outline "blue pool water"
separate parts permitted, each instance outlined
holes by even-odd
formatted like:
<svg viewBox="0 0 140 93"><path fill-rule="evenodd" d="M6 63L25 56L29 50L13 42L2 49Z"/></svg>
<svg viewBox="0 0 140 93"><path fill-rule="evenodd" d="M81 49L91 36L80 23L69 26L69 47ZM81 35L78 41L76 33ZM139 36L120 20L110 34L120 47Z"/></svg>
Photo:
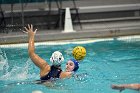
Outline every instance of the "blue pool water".
<svg viewBox="0 0 140 93"><path fill-rule="evenodd" d="M31 93L36 90L41 91L44 93L118 93L120 92L116 90L112 90L110 87L111 84L132 83L140 83L140 38L134 38L129 37L131 38L124 38L126 39L118 38L107 39L101 40L96 40L98 41L93 40L87 43L82 43L79 41L77 41L81 43L68 42L70 43L59 43L52 45L54 44L48 44L48 42L41 44L37 44L36 47L36 53L41 57L51 64L49 61L52 52L58 50L62 52L64 56L65 60L62 65L63 70L65 68L65 64L68 59L72 57L71 52L74 47L78 45L84 46L87 50L87 54L85 58L81 63L80 61L80 66L79 70L76 74L79 76L75 77L71 77L73 78L59 80L52 82L52 86L48 87L43 85L37 84L34 82L39 79L39 69L33 64L28 55L27 46L27 44L23 45L0 46L0 93ZM121 93L139 93L138 91L130 90L126 90Z"/></svg>

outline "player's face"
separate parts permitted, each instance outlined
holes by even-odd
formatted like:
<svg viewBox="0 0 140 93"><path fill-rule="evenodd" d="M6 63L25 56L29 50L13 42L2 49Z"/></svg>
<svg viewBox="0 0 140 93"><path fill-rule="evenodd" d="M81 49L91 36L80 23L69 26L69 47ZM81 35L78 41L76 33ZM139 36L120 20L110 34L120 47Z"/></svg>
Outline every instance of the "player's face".
<svg viewBox="0 0 140 93"><path fill-rule="evenodd" d="M72 72L74 68L75 65L74 64L71 60L69 60L66 65L66 71L68 72Z"/></svg>

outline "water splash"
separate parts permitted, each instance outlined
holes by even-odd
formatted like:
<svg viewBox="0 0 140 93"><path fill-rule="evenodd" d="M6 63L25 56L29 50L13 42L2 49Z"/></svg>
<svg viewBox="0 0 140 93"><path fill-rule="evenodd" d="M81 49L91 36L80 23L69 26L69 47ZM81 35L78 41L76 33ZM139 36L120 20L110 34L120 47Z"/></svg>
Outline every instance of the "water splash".
<svg viewBox="0 0 140 93"><path fill-rule="evenodd" d="M0 48L0 70L1 74L0 75L3 74L7 73L8 71L9 66L8 63L7 56L5 52L6 51L2 51Z"/></svg>
<svg viewBox="0 0 140 93"><path fill-rule="evenodd" d="M15 81L20 80L24 80L28 79L28 75L30 64L30 62L31 64L30 59L28 59L23 67L14 66L11 70L12 71L7 71L7 73L3 74L0 78L0 80L8 80ZM8 62L7 61L7 63L8 63Z"/></svg>

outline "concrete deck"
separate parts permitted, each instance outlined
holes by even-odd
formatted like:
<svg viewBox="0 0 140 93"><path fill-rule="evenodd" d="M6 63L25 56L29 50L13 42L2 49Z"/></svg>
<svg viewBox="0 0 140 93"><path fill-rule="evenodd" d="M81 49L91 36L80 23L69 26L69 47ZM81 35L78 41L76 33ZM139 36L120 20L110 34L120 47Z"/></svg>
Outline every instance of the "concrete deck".
<svg viewBox="0 0 140 93"><path fill-rule="evenodd" d="M40 31L39 28L36 34L35 41L39 42L46 41L63 40L75 39L86 38L95 38L114 37L121 36L136 35L140 35L140 20L132 20L130 21L123 21L113 22L109 22L103 23L105 22L97 23L88 23L83 25L83 29L81 30L76 28L76 26L73 28L77 31L75 32L63 33L62 31L58 30L48 30ZM27 34L26 34L21 31L17 32L9 32L8 34L4 33L0 33L0 44L8 44L19 43L23 43L28 42L28 38Z"/></svg>

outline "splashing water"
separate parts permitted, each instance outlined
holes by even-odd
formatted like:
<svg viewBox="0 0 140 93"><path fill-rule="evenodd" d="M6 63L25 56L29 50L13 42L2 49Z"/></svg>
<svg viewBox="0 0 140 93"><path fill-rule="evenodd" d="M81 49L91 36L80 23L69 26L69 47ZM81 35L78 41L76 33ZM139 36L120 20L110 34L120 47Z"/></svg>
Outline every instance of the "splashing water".
<svg viewBox="0 0 140 93"><path fill-rule="evenodd" d="M2 52L1 48L0 51L0 75L3 74L7 73L8 71L9 66L8 63L7 57L5 52Z"/></svg>
<svg viewBox="0 0 140 93"><path fill-rule="evenodd" d="M9 65L8 64L8 60L5 52L2 52L2 50L0 50L0 70L1 74L0 72L1 75L0 80L13 80L11 81L18 80L24 80L28 78L28 72L31 61L30 63L30 59L27 60L25 64L25 66L21 67L15 66L10 70L12 71L8 71Z"/></svg>

